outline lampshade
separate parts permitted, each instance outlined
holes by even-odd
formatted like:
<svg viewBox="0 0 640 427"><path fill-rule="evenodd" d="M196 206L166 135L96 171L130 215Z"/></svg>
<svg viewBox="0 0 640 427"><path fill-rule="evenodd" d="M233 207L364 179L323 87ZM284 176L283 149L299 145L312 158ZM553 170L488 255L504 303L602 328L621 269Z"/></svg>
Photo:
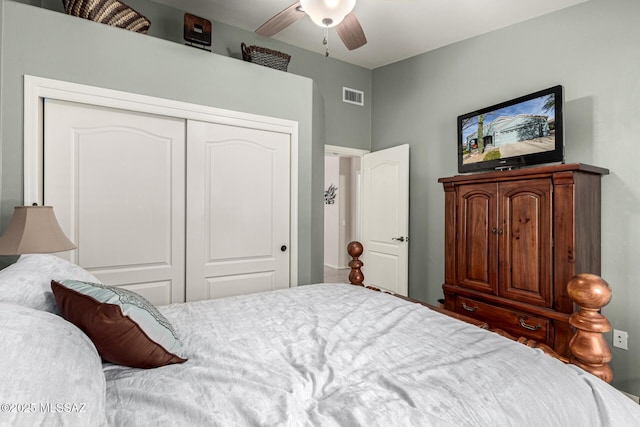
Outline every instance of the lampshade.
<svg viewBox="0 0 640 427"><path fill-rule="evenodd" d="M300 0L300 3L305 13L310 16L315 24L322 27L333 27L341 23L344 18L354 9L357 0Z"/></svg>
<svg viewBox="0 0 640 427"><path fill-rule="evenodd" d="M32 253L48 253L65 251L77 248L65 235L56 219L51 206L19 206L14 209L12 218L6 231L0 239L0 255L16 255Z"/></svg>

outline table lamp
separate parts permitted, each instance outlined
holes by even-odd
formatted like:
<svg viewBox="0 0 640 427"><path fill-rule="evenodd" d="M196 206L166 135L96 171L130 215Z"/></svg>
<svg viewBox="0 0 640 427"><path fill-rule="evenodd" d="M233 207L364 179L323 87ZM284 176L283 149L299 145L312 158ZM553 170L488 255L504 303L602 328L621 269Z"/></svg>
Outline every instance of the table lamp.
<svg viewBox="0 0 640 427"><path fill-rule="evenodd" d="M0 239L0 255L17 255L35 253L49 253L67 251L77 248L65 235L58 222L51 206L17 206L7 229Z"/></svg>

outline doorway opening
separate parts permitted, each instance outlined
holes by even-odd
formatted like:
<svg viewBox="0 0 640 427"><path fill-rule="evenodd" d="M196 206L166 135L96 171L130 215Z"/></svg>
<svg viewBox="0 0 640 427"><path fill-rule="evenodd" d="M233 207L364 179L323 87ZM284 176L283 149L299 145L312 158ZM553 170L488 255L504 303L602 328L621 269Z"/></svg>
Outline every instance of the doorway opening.
<svg viewBox="0 0 640 427"><path fill-rule="evenodd" d="M324 237L324 283L348 283L349 268L348 263L350 259L347 253L346 248L349 242L355 240L360 240L360 188L362 156L369 151L336 146L325 145L325 171Z"/></svg>

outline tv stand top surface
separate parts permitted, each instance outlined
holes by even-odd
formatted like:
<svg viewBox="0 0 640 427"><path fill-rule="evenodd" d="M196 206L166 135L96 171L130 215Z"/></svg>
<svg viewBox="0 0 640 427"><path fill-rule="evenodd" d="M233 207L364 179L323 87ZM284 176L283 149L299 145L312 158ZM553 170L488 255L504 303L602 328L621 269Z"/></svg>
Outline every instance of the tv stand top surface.
<svg viewBox="0 0 640 427"><path fill-rule="evenodd" d="M536 167L530 167L518 169L507 169L492 171L475 173L439 178L438 183L450 183L454 184L459 182L468 181L474 181L500 179L508 179L521 176L529 178L539 178L548 177L561 172L579 171L585 173L600 175L606 175L610 173L608 169L581 163L572 163L568 164L561 164Z"/></svg>

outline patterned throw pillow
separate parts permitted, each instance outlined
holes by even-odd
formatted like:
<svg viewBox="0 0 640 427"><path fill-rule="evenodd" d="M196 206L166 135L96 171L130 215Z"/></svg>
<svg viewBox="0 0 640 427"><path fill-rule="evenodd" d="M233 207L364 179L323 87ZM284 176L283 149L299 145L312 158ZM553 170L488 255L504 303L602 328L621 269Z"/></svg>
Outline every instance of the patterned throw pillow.
<svg viewBox="0 0 640 427"><path fill-rule="evenodd" d="M171 324L155 307L144 298L136 293L125 289L94 283L71 280L51 281L51 286L61 313L64 318L77 326L87 334L104 360L121 365L140 368L152 368L187 361L179 355L181 345Z"/></svg>

